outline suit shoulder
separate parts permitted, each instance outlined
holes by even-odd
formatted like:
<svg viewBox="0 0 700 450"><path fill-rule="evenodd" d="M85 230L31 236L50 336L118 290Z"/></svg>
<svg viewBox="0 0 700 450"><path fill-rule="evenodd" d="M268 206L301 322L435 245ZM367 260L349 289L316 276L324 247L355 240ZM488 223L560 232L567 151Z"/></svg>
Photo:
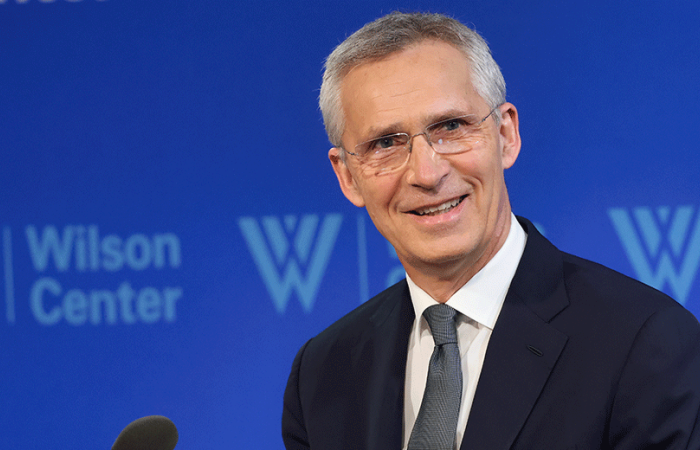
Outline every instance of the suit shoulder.
<svg viewBox="0 0 700 450"><path fill-rule="evenodd" d="M310 345L315 347L354 341L371 325L379 326L385 320L398 308L405 308L408 301L408 307L412 307L410 303L410 296L406 280L404 279L381 292L349 312L333 323L311 340Z"/></svg>
<svg viewBox="0 0 700 450"><path fill-rule="evenodd" d="M627 311L631 316L647 317L659 311L669 310L678 313L692 315L674 299L662 292L652 287L610 268L595 262L566 253L562 253L563 259L564 280L569 297L573 302L582 301L593 304L606 310Z"/></svg>
<svg viewBox="0 0 700 450"><path fill-rule="evenodd" d="M297 356L296 363L299 373L300 384L306 392L315 392L319 387L335 385L347 379L349 383L361 373L367 373L369 365L388 362L383 358L374 359L372 355L376 355L379 347L392 347L405 336L407 345L408 331L413 322L414 315L407 284L403 280L354 309L307 342ZM392 352L394 358L405 358L405 351Z"/></svg>

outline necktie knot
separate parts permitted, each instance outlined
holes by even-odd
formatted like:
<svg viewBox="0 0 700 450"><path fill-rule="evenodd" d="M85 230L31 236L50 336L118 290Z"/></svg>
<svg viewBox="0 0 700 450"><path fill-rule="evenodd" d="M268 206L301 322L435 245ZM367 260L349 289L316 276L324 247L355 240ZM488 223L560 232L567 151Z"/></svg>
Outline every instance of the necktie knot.
<svg viewBox="0 0 700 450"><path fill-rule="evenodd" d="M427 321L432 333L435 345L439 346L450 343L458 344L455 319L457 312L455 309L445 304L439 304L428 307L423 314Z"/></svg>

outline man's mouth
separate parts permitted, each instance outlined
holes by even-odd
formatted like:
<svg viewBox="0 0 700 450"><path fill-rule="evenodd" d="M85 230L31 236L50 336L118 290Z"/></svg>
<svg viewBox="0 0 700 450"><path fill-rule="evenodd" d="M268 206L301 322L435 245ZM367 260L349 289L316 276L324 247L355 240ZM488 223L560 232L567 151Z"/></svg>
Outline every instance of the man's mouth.
<svg viewBox="0 0 700 450"><path fill-rule="evenodd" d="M466 195L461 197L448 201L442 204L436 206L418 209L412 211L410 212L418 216L435 215L442 214L447 212L460 204L466 197Z"/></svg>

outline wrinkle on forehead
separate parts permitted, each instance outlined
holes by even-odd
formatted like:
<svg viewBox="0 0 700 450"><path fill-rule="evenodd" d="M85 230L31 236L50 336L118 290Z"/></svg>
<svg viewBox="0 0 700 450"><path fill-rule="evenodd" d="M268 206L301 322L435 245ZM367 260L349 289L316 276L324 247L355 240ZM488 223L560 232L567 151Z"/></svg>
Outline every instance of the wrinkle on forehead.
<svg viewBox="0 0 700 450"><path fill-rule="evenodd" d="M405 96L409 96L412 94L418 93L422 90L418 89L413 89L411 90L406 92L400 93L399 92L389 95L393 98Z"/></svg>
<svg viewBox="0 0 700 450"><path fill-rule="evenodd" d="M383 135L400 132L412 134L421 132L426 126L444 119L461 115L479 114L486 104L476 92L469 75L469 62L452 55L445 56L442 50L428 68L423 64L425 47L436 45L444 50L446 43L423 42L381 60L369 62L355 67L347 73L341 86L341 102L346 120L343 138L347 137L346 133L351 132L352 139L357 143ZM462 55L456 48L455 53Z"/></svg>

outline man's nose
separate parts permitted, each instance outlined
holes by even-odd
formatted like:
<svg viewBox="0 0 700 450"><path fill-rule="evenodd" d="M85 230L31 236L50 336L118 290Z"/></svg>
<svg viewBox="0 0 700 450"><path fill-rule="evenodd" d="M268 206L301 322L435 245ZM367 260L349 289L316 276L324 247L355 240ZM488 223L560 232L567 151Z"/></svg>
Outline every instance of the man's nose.
<svg viewBox="0 0 700 450"><path fill-rule="evenodd" d="M407 170L407 180L410 184L429 189L437 187L449 171L449 162L434 150L424 132L413 136L409 145L410 152Z"/></svg>

